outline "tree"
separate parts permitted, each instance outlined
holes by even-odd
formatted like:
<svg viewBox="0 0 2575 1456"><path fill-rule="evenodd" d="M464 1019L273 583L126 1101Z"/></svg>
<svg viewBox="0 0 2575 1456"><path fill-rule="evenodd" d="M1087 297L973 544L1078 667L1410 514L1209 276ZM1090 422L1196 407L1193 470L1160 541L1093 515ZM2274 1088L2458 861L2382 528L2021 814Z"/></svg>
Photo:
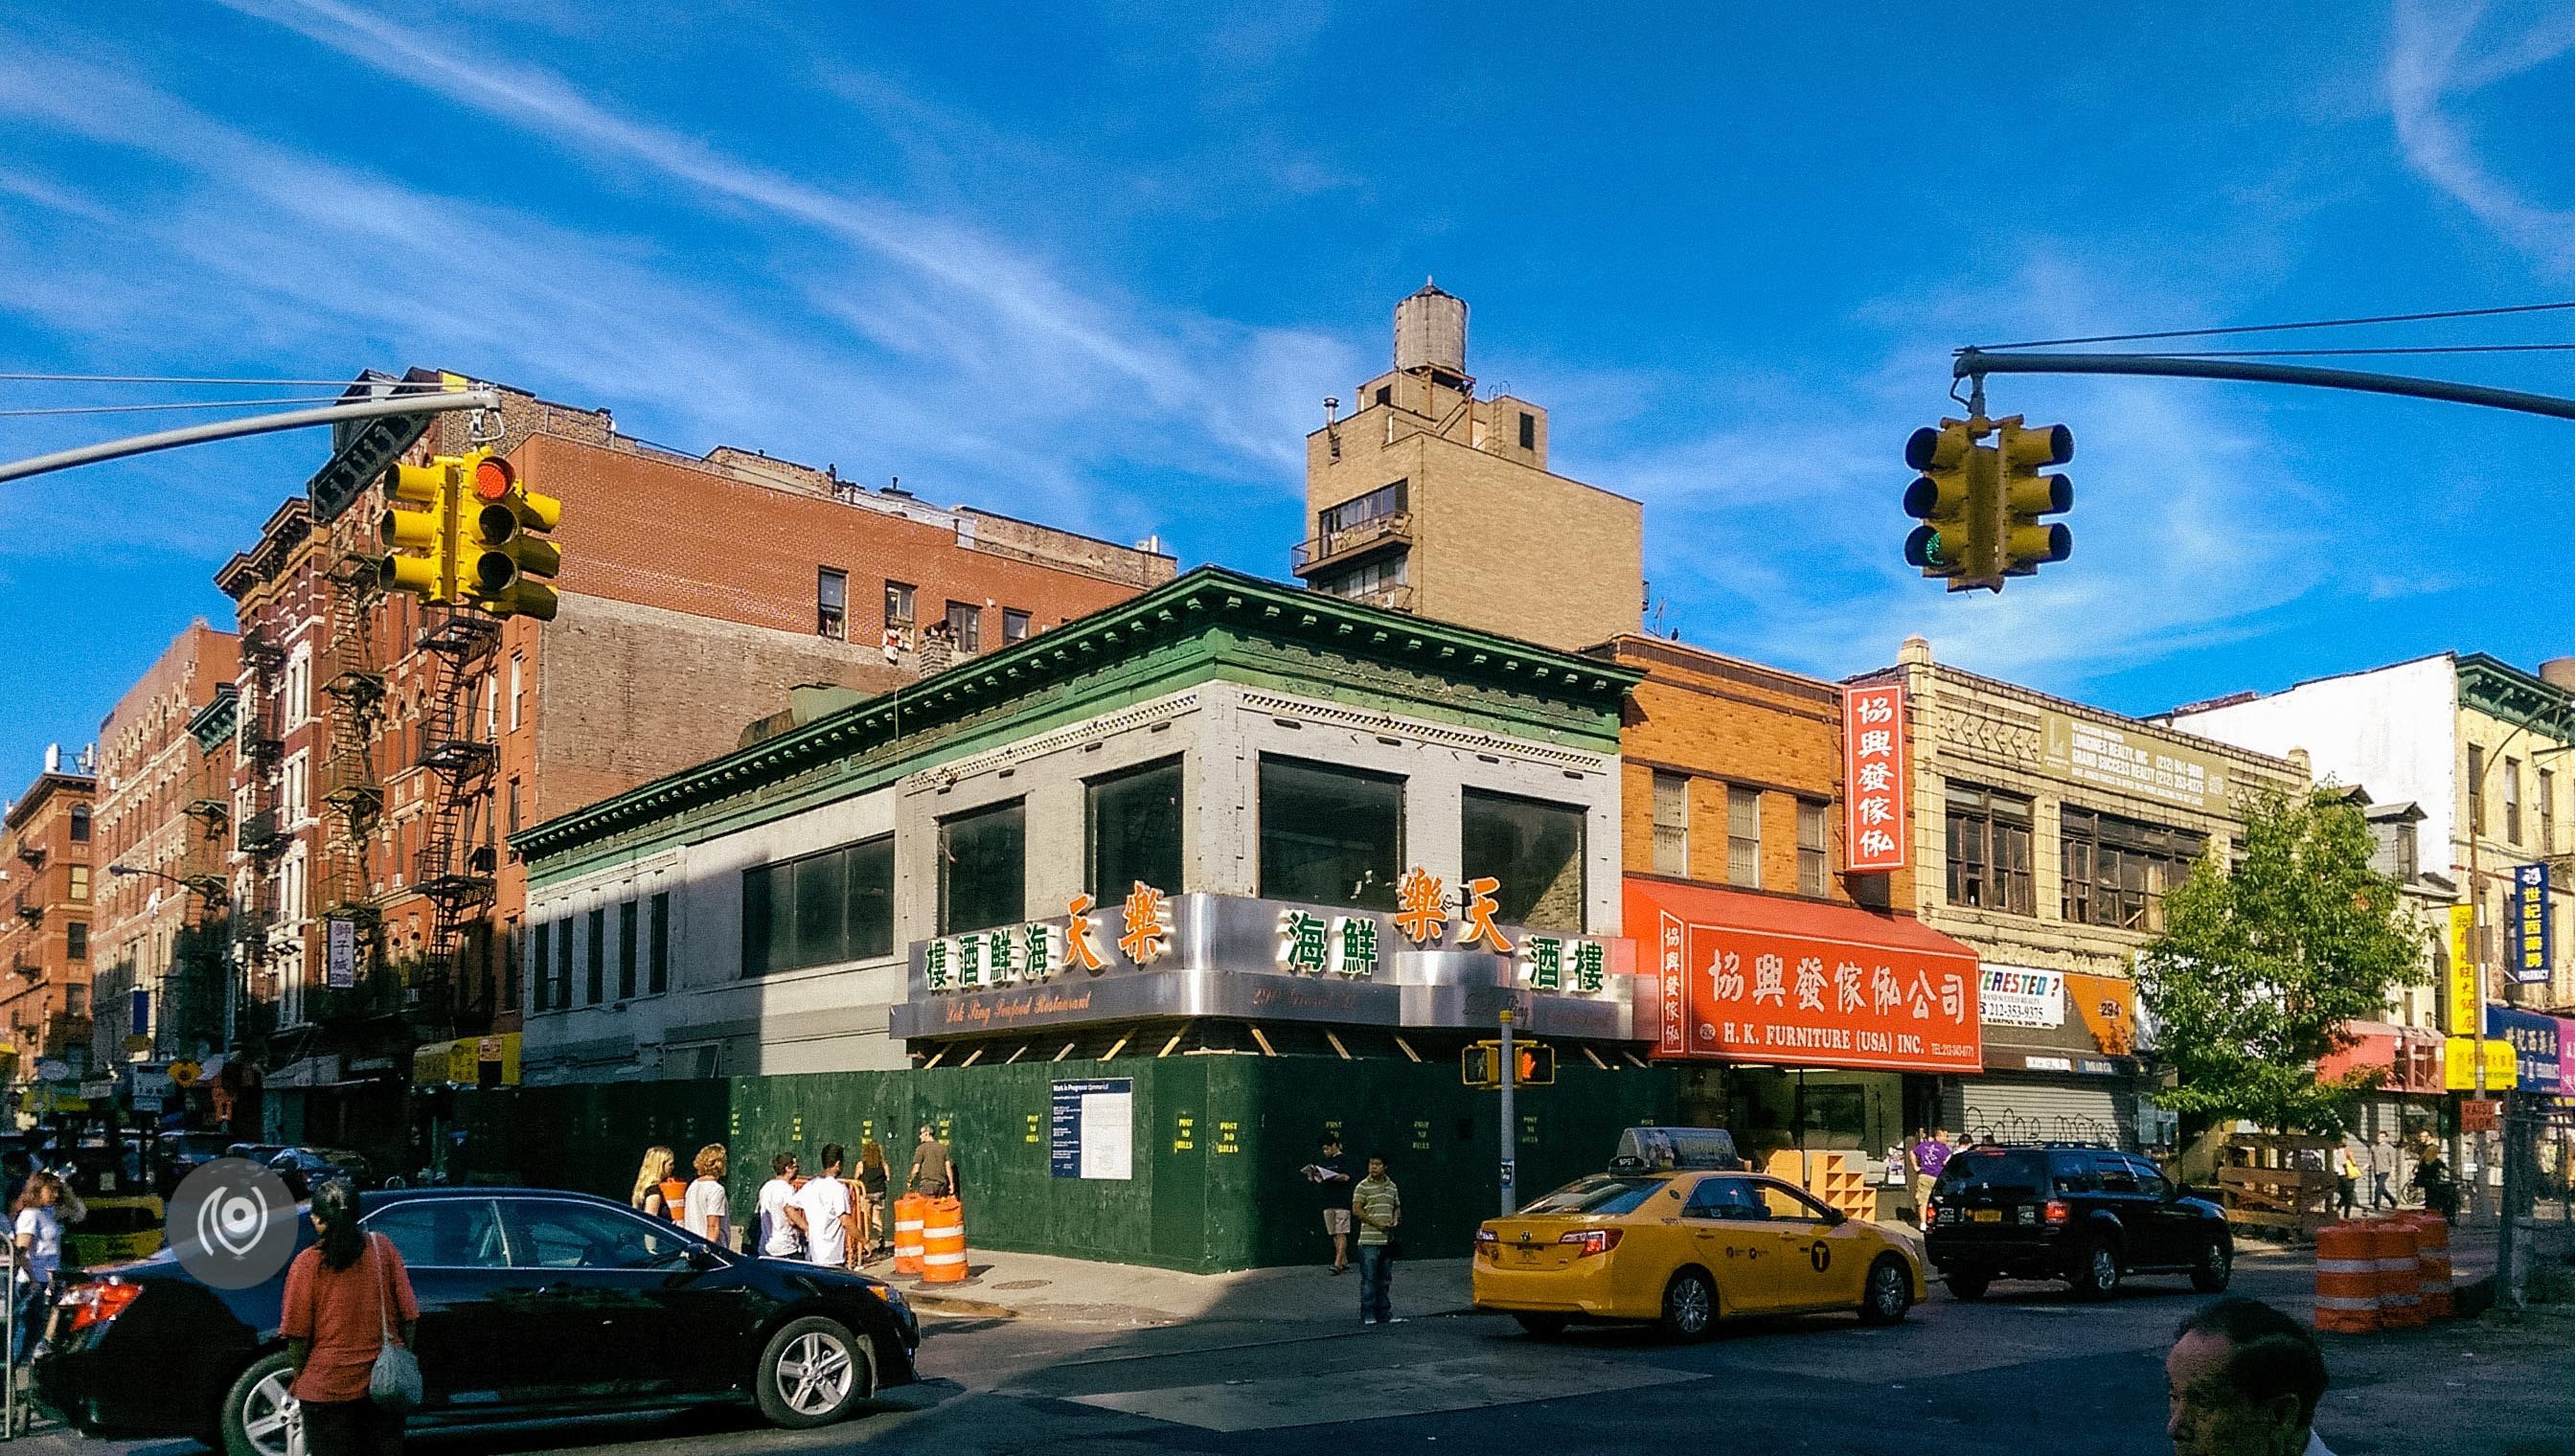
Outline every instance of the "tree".
<svg viewBox="0 0 2575 1456"><path fill-rule="evenodd" d="M2316 1060L2351 1044L2346 1022L2382 1016L2394 987L2424 980L2422 941L2401 902L2399 882L2370 868L2372 839L2361 811L2329 788L2293 795L2275 790L2249 804L2243 836L2231 867L2212 849L2164 899L2165 929L2137 958L2137 988L2156 1025L2159 1053L2178 1073L2178 1084L2156 1099L2172 1111L2210 1120L2246 1119L2269 1130L2317 1130L2347 1126L2346 1108L2382 1074L2365 1068L2328 1080L2317 1076Z"/></svg>

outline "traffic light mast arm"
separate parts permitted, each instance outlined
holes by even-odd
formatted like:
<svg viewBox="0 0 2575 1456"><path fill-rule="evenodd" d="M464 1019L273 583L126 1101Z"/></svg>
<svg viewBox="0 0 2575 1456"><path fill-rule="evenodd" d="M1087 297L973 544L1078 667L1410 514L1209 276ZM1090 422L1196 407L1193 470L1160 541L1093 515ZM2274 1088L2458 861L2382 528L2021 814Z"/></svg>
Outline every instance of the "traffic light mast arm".
<svg viewBox="0 0 2575 1456"><path fill-rule="evenodd" d="M1980 394L1982 378L1989 374L2111 375L2212 380L2308 386L2449 402L2575 420L2575 400L2452 382L2278 363L2128 354L1985 353L1971 347L1958 351L1952 377L1973 381Z"/></svg>
<svg viewBox="0 0 2575 1456"><path fill-rule="evenodd" d="M429 414L468 410L498 410L502 405L497 391L482 390L449 393L405 395L390 399L255 416L132 437L0 464L0 483L81 466L198 444L388 416Z"/></svg>

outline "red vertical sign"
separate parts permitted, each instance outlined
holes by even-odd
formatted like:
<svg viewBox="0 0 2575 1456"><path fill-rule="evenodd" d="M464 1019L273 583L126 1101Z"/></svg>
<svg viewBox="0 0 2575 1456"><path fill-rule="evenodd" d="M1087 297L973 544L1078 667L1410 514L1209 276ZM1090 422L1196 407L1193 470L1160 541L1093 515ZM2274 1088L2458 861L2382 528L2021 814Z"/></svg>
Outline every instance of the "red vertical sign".
<svg viewBox="0 0 2575 1456"><path fill-rule="evenodd" d="M1908 863L1907 724L1902 684L1845 688L1843 708L1845 834L1846 870L1856 873L1901 871Z"/></svg>

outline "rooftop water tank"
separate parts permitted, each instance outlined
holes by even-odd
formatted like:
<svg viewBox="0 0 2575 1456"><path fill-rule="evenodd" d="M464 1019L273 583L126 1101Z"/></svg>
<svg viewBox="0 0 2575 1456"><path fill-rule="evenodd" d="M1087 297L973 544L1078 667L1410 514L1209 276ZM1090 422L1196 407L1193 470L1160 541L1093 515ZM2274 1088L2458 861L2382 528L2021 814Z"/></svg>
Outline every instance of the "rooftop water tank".
<svg viewBox="0 0 2575 1456"><path fill-rule="evenodd" d="M1430 368L1458 375L1464 375L1467 313L1464 301L1425 282L1424 288L1398 302L1394 312L1395 367L1399 372Z"/></svg>

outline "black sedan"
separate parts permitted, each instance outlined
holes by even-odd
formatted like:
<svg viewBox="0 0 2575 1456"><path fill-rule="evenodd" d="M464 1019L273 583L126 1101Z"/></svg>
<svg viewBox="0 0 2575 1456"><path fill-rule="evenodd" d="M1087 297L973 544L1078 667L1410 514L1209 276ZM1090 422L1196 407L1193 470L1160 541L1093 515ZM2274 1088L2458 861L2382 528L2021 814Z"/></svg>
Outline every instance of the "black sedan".
<svg viewBox="0 0 2575 1456"><path fill-rule="evenodd" d="M403 1254L420 1306L417 1349L427 1388L420 1425L481 1423L749 1401L778 1426L806 1429L843 1419L877 1391L913 1381L920 1326L897 1290L864 1275L742 1255L604 1198L531 1189L425 1188L361 1194L361 1220ZM36 1363L37 1397L85 1434L125 1437L195 1437L233 1456L286 1456L289 1366L279 1329L284 1273L242 1292L216 1289L194 1278L170 1252L96 1273L61 1296L63 1336Z"/></svg>

